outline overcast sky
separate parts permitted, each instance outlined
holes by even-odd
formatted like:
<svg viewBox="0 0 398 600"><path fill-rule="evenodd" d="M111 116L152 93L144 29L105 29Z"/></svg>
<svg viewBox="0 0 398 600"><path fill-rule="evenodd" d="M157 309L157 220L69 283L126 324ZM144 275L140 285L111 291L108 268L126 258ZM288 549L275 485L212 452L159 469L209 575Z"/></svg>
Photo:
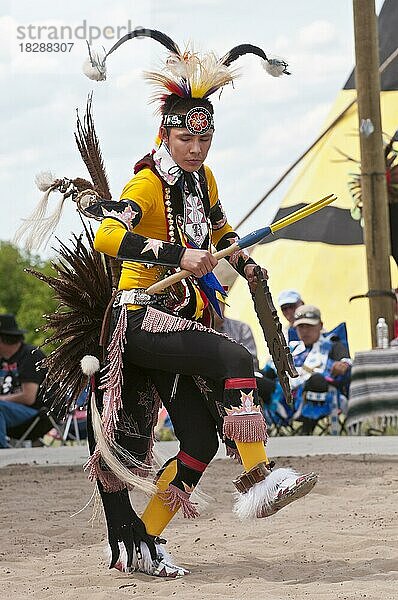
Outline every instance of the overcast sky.
<svg viewBox="0 0 398 600"><path fill-rule="evenodd" d="M2 0L0 23L0 96L1 140L0 172L1 200L0 240L10 240L22 219L30 213L41 196L34 183L35 173L49 169L58 176L88 176L74 144L75 108L83 110L88 93L93 89L95 119L114 198L118 197L125 182L131 177L133 164L151 148L158 122L147 102L150 91L141 76L142 70L157 67L165 56L164 48L151 40L131 40L108 59L108 81L101 83L92 82L82 74L81 65L86 56L85 35L100 36L94 43L109 49L115 41L112 37L118 28L142 26L163 30L181 46L192 39L197 50L213 50L220 55L239 43L248 42L261 46L267 54L281 56L289 63L292 75L277 79L266 75L257 57L249 56L240 60L241 77L233 87L226 88L219 99L214 95L216 134L207 162L215 174L223 202L231 223L236 223L262 195L278 176L317 135L334 99L347 78L354 64L354 50L351 0L324 2L317 0L264 0L248 3L235 0L200 0L194 3L181 0L112 0L53 2L46 0ZM268 224L287 186L271 198L241 232ZM73 42L70 53L27 52L26 42ZM57 234L62 236L81 229L72 204L68 204ZM119 29L122 36L127 29Z"/></svg>

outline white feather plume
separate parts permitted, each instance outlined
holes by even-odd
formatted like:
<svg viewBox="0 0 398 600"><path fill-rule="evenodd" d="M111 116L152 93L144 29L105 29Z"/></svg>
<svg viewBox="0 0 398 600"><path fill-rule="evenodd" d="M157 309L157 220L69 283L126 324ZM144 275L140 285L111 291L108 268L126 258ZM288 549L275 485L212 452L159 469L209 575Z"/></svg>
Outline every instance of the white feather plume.
<svg viewBox="0 0 398 600"><path fill-rule="evenodd" d="M288 468L280 468L273 471L262 481L256 484L245 493L236 493L236 502L234 506L233 511L241 520L252 519L256 518L263 508L269 508L276 497L282 483L287 480L299 477L298 473L292 469Z"/></svg>
<svg viewBox="0 0 398 600"><path fill-rule="evenodd" d="M89 79L97 81L102 81L106 80L106 54L105 49L95 49L89 46L89 56L84 62L82 68L84 73Z"/></svg>
<svg viewBox="0 0 398 600"><path fill-rule="evenodd" d="M81 360L81 368L84 374L90 377L91 376L100 369L100 363L97 357L90 355L85 355Z"/></svg>
<svg viewBox="0 0 398 600"><path fill-rule="evenodd" d="M272 58L267 61L262 60L263 69L264 68L268 74L274 77L278 77L282 75L286 69L287 63L281 59L276 58Z"/></svg>
<svg viewBox="0 0 398 600"><path fill-rule="evenodd" d="M13 241L16 245L25 237L24 245L25 249L30 252L39 249L43 244L48 243L48 240L58 224L62 213L63 206L65 199L63 194L54 211L51 215L47 216L46 215L50 193L56 189L57 181L50 172L41 172L36 177L36 184L44 193L38 204L30 215L24 219L14 236Z"/></svg>
<svg viewBox="0 0 398 600"><path fill-rule="evenodd" d="M56 183L57 179L56 178L51 171L42 171L37 173L35 177L35 182L37 186L40 191L45 192Z"/></svg>

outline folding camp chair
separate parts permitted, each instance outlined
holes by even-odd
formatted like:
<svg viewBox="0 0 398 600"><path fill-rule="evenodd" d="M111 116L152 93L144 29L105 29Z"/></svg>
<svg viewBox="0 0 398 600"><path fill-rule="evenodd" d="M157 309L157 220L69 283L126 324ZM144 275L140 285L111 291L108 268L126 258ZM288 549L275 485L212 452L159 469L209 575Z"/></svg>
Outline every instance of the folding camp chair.
<svg viewBox="0 0 398 600"><path fill-rule="evenodd" d="M64 444L67 440L79 442L82 440L87 438L87 412L85 409L77 408L70 412L67 417L62 428L62 434L61 439Z"/></svg>
<svg viewBox="0 0 398 600"><path fill-rule="evenodd" d="M264 415L268 425L269 435L273 436L280 435L301 435L303 431L303 423L300 419L302 404L307 403L305 413L308 409L315 408L312 416L317 422L313 432L320 435L327 434L337 435L345 432L345 417L349 383L349 377L340 390L330 384L328 391L322 392L306 391L303 396L296 397L295 407L289 406L286 402L279 382L277 382L270 403L264 406ZM346 324L342 322L332 330L322 335L331 341L340 341L348 347Z"/></svg>
<svg viewBox="0 0 398 600"><path fill-rule="evenodd" d="M302 416L317 421L312 433L319 435L329 434L334 435L339 435L346 433L345 424L345 417L347 410L350 377L346 376L341 379L338 386L332 381L326 391L305 391L296 398L294 420ZM323 332L323 336L330 341L340 341L348 348L348 342L346 324L342 322L329 332ZM303 429L298 432L303 434Z"/></svg>
<svg viewBox="0 0 398 600"><path fill-rule="evenodd" d="M327 434L334 435L339 435L346 433L345 424L345 417L347 400L340 390L333 385L329 385L327 391L321 392L308 390L303 392L296 400L295 406L296 410L292 420L300 419L302 426L295 432L301 434L323 435ZM312 432L304 425L305 421L310 422L314 422Z"/></svg>
<svg viewBox="0 0 398 600"><path fill-rule="evenodd" d="M40 440L41 445L47 445L43 437L53 428L59 432L61 432L59 424L55 420L48 412L47 408L43 407L39 410L38 414L21 424L12 428L7 428L7 434L10 440L10 446L17 448L23 447L26 441L33 441Z"/></svg>
<svg viewBox="0 0 398 600"><path fill-rule="evenodd" d="M287 404L282 391L279 381L277 381L275 387L271 400L268 404L263 404L263 411L267 426L268 435L272 437L295 435L296 431L291 421L293 413L292 407Z"/></svg>
<svg viewBox="0 0 398 600"><path fill-rule="evenodd" d="M88 384L81 392L73 408L68 413L64 421L55 428L50 431L50 435L53 439L50 445L52 445L56 440L60 441L62 445L66 445L67 441L74 442L79 442L82 440L87 439L87 414L86 405L90 390L90 385Z"/></svg>

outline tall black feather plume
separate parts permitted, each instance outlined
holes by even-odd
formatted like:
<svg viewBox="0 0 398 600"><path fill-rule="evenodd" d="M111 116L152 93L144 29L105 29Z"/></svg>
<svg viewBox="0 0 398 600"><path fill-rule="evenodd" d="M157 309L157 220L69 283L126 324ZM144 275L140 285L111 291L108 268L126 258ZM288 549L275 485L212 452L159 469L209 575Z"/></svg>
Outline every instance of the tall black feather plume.
<svg viewBox="0 0 398 600"><path fill-rule="evenodd" d="M239 57L249 53L254 54L267 61L269 60L265 53L260 47L249 44L241 44L234 47L226 54L222 57L221 61L225 66L229 66L233 62L239 58Z"/></svg>
<svg viewBox="0 0 398 600"><path fill-rule="evenodd" d="M99 340L104 313L111 297L112 289L103 257L93 247L94 232L83 223L87 245L83 243L82 235L73 237L71 248L61 242L59 250L60 260L52 265L56 272L56 277L49 277L30 269L28 271L49 285L54 291L59 304L55 313L45 316L47 322L42 329L53 331L46 343L56 342L60 344L42 361L47 370L45 384L47 403L56 414L62 417L71 409L87 382L87 377L82 373L80 362L84 355L90 354L101 360L101 352Z"/></svg>
<svg viewBox="0 0 398 600"><path fill-rule="evenodd" d="M231 65L231 63L238 59L240 57L246 54L253 54L258 56L264 60L268 63L272 63L276 59L269 59L265 53L260 47L250 44L241 44L234 47L227 53L221 58L221 62L227 67ZM284 66L283 73L289 75L290 73L286 70L288 66L284 61L278 60L278 63Z"/></svg>
<svg viewBox="0 0 398 600"><path fill-rule="evenodd" d="M153 39L161 44L165 47L171 52L180 56L181 53L177 45L170 37L163 33L157 30L148 29L144 28L137 28L130 32L118 40L107 53L105 58L106 58L124 43L129 40L135 38L149 37Z"/></svg>
<svg viewBox="0 0 398 600"><path fill-rule="evenodd" d="M99 141L98 137L95 130L94 121L92 113L92 93L88 97L83 124L77 113L77 132L74 133L77 146L83 160L89 172L96 191L103 199L110 200L112 196L110 190ZM111 277L114 287L117 285L120 276L121 264L110 257L105 257L108 273Z"/></svg>
<svg viewBox="0 0 398 600"><path fill-rule="evenodd" d="M108 180L105 169L99 142L95 129L92 113L92 93L88 98L83 123L77 113L77 131L74 135L79 151L92 179L92 181L98 194L105 199L111 199L111 195Z"/></svg>

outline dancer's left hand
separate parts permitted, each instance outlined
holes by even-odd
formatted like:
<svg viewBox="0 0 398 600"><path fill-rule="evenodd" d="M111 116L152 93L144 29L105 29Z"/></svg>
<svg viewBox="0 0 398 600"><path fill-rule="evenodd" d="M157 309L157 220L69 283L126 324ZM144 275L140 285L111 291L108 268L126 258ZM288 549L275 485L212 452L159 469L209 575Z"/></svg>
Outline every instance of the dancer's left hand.
<svg viewBox="0 0 398 600"><path fill-rule="evenodd" d="M254 293L256 289L258 281L254 271L257 265L251 264L244 266L244 273L249 285L251 292ZM264 279L268 279L268 274L266 269L265 268L261 268Z"/></svg>

